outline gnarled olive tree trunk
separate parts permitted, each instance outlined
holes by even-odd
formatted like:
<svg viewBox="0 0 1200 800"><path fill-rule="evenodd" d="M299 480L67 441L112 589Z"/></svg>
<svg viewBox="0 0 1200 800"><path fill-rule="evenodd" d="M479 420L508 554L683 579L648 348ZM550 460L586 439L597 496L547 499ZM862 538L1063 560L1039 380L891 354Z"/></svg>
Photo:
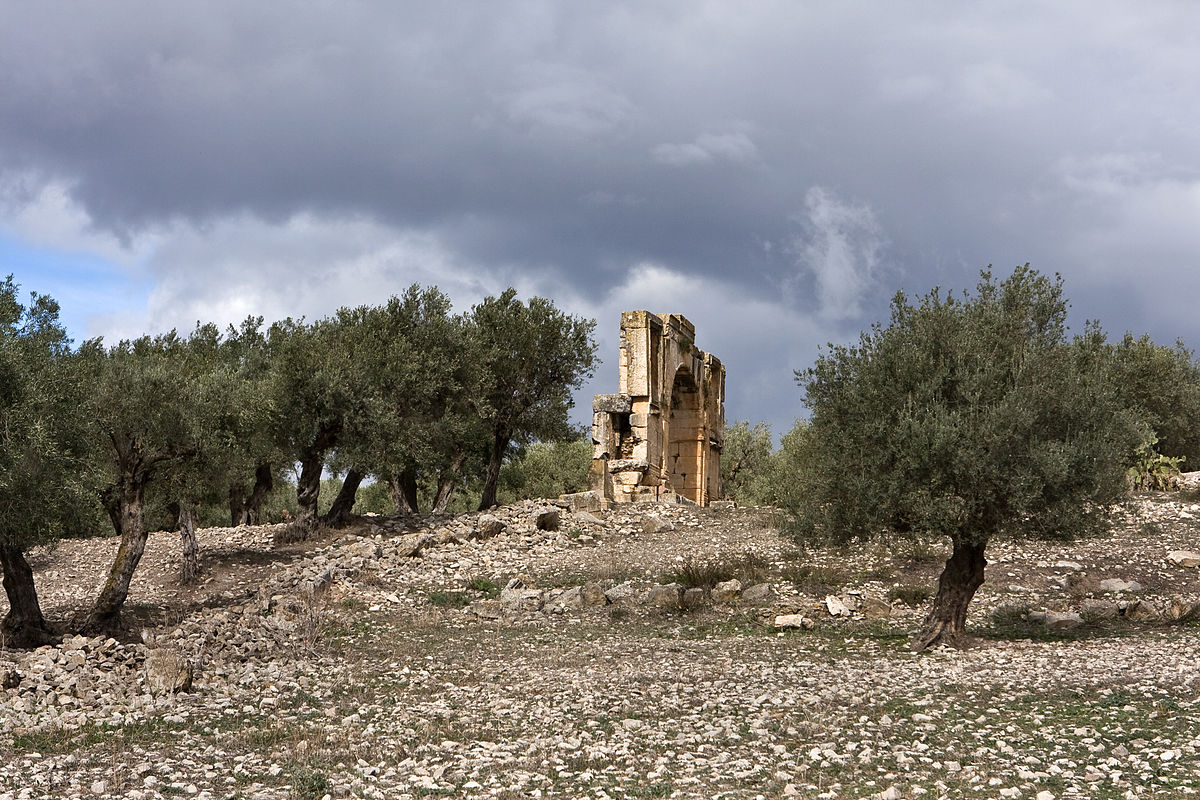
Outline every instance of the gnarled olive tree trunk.
<svg viewBox="0 0 1200 800"><path fill-rule="evenodd" d="M986 539L977 542L954 538L952 552L939 579L938 591L921 630L913 641L913 649L921 650L941 644L959 647L966 643L965 626L968 607L976 592L984 581Z"/></svg>
<svg viewBox="0 0 1200 800"><path fill-rule="evenodd" d="M413 514L418 513L418 498L416 476L412 470L405 470L389 477L389 486L392 499L398 513L408 513Z"/></svg>
<svg viewBox="0 0 1200 800"><path fill-rule="evenodd" d="M103 495L104 504L120 540L118 551L102 589L84 625L84 632L92 634L110 634L119 632L122 626L121 611L127 598L132 577L144 552L148 535L144 528L143 515L144 493L148 475L136 472L124 474L118 484L108 488Z"/></svg>
<svg viewBox="0 0 1200 800"><path fill-rule="evenodd" d="M323 524L333 527L340 527L348 522L355 502L357 491L365 475L354 468L350 468L331 507L322 519Z"/></svg>
<svg viewBox="0 0 1200 800"><path fill-rule="evenodd" d="M181 506L179 533L180 531L182 554L180 580L181 585L190 585L195 583L199 575L198 541L196 534L196 515L194 505L185 501Z"/></svg>
<svg viewBox="0 0 1200 800"><path fill-rule="evenodd" d="M337 444L339 428L335 426L321 428L312 442L300 455L301 472L297 485L297 494L298 516L295 524L305 537L309 536L316 530L319 520L317 508L322 474L326 453Z"/></svg>
<svg viewBox="0 0 1200 800"><path fill-rule="evenodd" d="M460 477L462 466L466 459L466 454L462 453L455 458L448 469L442 472L438 477L436 494L433 505L433 511L440 514L445 512L454 489Z"/></svg>
<svg viewBox="0 0 1200 800"><path fill-rule="evenodd" d="M246 520L247 524L261 524L261 507L274 486L272 465L267 461L256 466L255 475L255 482L250 495L245 504Z"/></svg>
<svg viewBox="0 0 1200 800"><path fill-rule="evenodd" d="M511 440L511 431L506 428L499 428L494 433L485 474L485 478L479 510L487 510L496 504L496 495L499 475L505 453Z"/></svg>
<svg viewBox="0 0 1200 800"><path fill-rule="evenodd" d="M56 638L49 630L40 608L31 568L20 548L4 546L0 548L0 563L3 569L3 584L9 603L9 610L0 626L0 638L8 648L33 649L53 642Z"/></svg>

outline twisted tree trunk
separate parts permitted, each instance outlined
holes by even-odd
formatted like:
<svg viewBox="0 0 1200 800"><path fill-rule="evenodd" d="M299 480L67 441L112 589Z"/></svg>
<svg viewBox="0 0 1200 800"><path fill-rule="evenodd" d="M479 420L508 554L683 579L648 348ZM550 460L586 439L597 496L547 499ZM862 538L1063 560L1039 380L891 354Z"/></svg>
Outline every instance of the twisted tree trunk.
<svg viewBox="0 0 1200 800"><path fill-rule="evenodd" d="M274 487L272 464L265 462L257 465L255 472L255 482L249 498L246 502L246 523L251 524L261 524L261 508L267 496Z"/></svg>
<svg viewBox="0 0 1200 800"><path fill-rule="evenodd" d="M229 488L229 505L231 525L235 527L248 523L248 512L244 490L242 486L238 484L231 484Z"/></svg>
<svg viewBox="0 0 1200 800"><path fill-rule="evenodd" d="M331 507L322 519L323 524L333 527L340 527L348 522L355 502L357 491L365 475L354 468L350 468Z"/></svg>
<svg viewBox="0 0 1200 800"><path fill-rule="evenodd" d="M33 649L53 642L57 639L49 630L40 608L31 568L20 548L0 546L0 565L3 569L3 584L9 603L9 610L0 626L0 638L8 648Z"/></svg>
<svg viewBox="0 0 1200 800"><path fill-rule="evenodd" d="M418 513L418 499L416 478L413 470L405 470L398 474L393 475L388 479L392 498L398 513Z"/></svg>
<svg viewBox="0 0 1200 800"><path fill-rule="evenodd" d="M196 583L199 573L198 544L195 527L195 510L193 504L185 502L181 505L180 522L179 528L180 532L182 549L182 557L180 581L182 585L190 585Z"/></svg>
<svg viewBox="0 0 1200 800"><path fill-rule="evenodd" d="M92 634L111 634L119 632L122 627L121 611L127 598L132 577L144 552L148 535L144 528L143 517L144 490L148 476L143 472L126 473L118 483L106 490L103 498L105 507L121 540L117 554L104 585L84 625L84 632Z"/></svg>
<svg viewBox="0 0 1200 800"><path fill-rule="evenodd" d="M455 458L448 469L440 474L438 478L436 495L434 500L433 509L434 513L444 513L460 475L461 468L466 459L466 454L462 453Z"/></svg>
<svg viewBox="0 0 1200 800"><path fill-rule="evenodd" d="M965 626L968 607L976 592L983 583L986 560L984 553L987 541L966 541L956 538L953 542L953 549L940 577L938 591L921 630L913 641L913 650L923 650L941 643L959 648L966 643Z"/></svg>
<svg viewBox="0 0 1200 800"><path fill-rule="evenodd" d="M487 510L496 504L496 494L499 475L505 453L511 440L511 433L506 429L502 428L497 430L494 435L485 474L485 478L479 510Z"/></svg>

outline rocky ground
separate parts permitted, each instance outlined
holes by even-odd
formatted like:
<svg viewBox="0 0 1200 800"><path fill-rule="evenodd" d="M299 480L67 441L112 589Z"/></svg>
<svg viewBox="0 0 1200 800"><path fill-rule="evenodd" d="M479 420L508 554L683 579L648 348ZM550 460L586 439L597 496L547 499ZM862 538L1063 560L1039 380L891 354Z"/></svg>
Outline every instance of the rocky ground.
<svg viewBox="0 0 1200 800"><path fill-rule="evenodd" d="M1132 499L1104 538L1072 543L997 542L989 550L988 579L972 607L973 648L914 654L907 647L947 553L941 547L894 541L852 548L799 547L777 532L766 510L645 506L589 515L529 502L483 514L435 519L370 519L316 541L279 545L270 526L203 531L205 583L186 590L176 586L178 538L153 534L127 609L140 638L124 641L65 636L61 645L30 652L0 650L0 799L47 797L129 798L550 797L1090 798L1185 797L1200 792L1200 569L1177 553L1200 550L1200 494L1191 489ZM94 598L116 543L91 539L32 554L45 610L66 627Z"/></svg>

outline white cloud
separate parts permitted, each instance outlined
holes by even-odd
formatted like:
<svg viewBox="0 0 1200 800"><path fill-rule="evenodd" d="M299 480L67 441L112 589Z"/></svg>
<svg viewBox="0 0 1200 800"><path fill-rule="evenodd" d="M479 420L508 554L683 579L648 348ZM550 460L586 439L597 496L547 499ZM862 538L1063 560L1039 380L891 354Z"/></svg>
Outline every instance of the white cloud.
<svg viewBox="0 0 1200 800"><path fill-rule="evenodd" d="M709 163L719 160L725 160L735 163L745 163L757 159L758 151L752 139L745 132L734 132L721 134L705 133L688 143L667 143L656 146L653 150L654 159L666 165L678 167Z"/></svg>
<svg viewBox="0 0 1200 800"><path fill-rule="evenodd" d="M794 293L805 278L812 278L822 316L831 319L846 319L860 314L862 301L881 271L881 254L887 239L870 206L845 202L824 187L814 186L806 193L804 214L797 219L803 230L790 243L789 250L794 256L800 273L787 284Z"/></svg>
<svg viewBox="0 0 1200 800"><path fill-rule="evenodd" d="M634 107L624 95L608 87L596 76L577 68L553 64L539 64L518 70L519 80L526 85L504 98L502 104L511 122L532 129L545 129L574 135L591 136L608 132L621 124L632 114Z"/></svg>

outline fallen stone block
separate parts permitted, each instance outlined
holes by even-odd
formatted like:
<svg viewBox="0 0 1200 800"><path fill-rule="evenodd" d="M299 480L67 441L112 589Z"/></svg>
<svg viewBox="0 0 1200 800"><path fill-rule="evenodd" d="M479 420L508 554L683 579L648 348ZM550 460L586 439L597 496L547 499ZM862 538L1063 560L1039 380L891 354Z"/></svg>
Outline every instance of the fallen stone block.
<svg viewBox="0 0 1200 800"><path fill-rule="evenodd" d="M814 620L805 617L801 614L797 613L795 614L779 615L774 618L774 627L780 629L796 629L811 630L815 625Z"/></svg>
<svg viewBox="0 0 1200 800"><path fill-rule="evenodd" d="M759 604L768 602L775 598L775 592L771 585L767 583L760 583L748 587L743 590L741 596L741 602L746 603Z"/></svg>
<svg viewBox="0 0 1200 800"><path fill-rule="evenodd" d="M482 514L475 520L474 538L482 540L493 538L503 532L505 528L505 523L493 515L487 514Z"/></svg>
<svg viewBox="0 0 1200 800"><path fill-rule="evenodd" d="M719 582L713 588L711 595L713 604L728 604L737 598L741 593L742 589L742 585L740 581L736 579L730 579L730 580Z"/></svg>
<svg viewBox="0 0 1200 800"><path fill-rule="evenodd" d="M682 606L683 588L678 582L662 585L657 585L651 588L647 594L645 602L649 606L661 608L678 609Z"/></svg>
<svg viewBox="0 0 1200 800"><path fill-rule="evenodd" d="M148 651L144 666L144 674L147 687L155 694L188 692L192 689L193 675L193 667L178 650L167 648L159 648Z"/></svg>
<svg viewBox="0 0 1200 800"><path fill-rule="evenodd" d="M1098 588L1103 592L1128 592L1135 593L1142 590L1142 586L1135 581L1129 581L1113 578L1101 580Z"/></svg>
<svg viewBox="0 0 1200 800"><path fill-rule="evenodd" d="M1189 551L1173 551L1167 555L1167 560L1179 566L1189 568L1200 567L1200 553Z"/></svg>
<svg viewBox="0 0 1200 800"><path fill-rule="evenodd" d="M604 595L608 603L613 605L628 606L634 605L636 601L636 594L632 586L628 583L624 583L613 587L605 591Z"/></svg>
<svg viewBox="0 0 1200 800"><path fill-rule="evenodd" d="M647 515L643 521L643 528L646 533L656 533L672 531L676 528L671 522L655 515Z"/></svg>
<svg viewBox="0 0 1200 800"><path fill-rule="evenodd" d="M844 602L838 597L831 595L825 598L824 603L830 616L837 617L849 617L851 612Z"/></svg>

